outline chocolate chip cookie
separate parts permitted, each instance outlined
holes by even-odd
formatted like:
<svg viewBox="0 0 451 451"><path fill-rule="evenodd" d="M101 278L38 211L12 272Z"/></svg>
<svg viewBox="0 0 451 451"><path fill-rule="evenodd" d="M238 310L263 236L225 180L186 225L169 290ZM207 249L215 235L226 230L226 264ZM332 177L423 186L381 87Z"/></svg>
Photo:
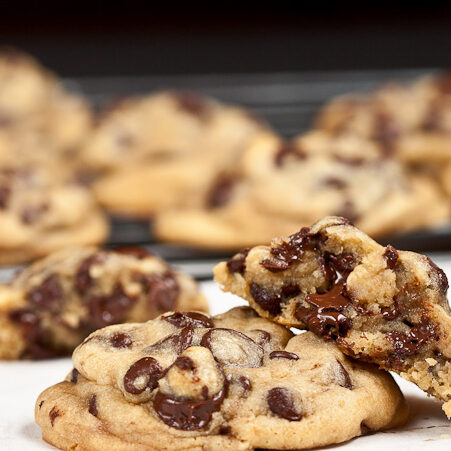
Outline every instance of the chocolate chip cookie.
<svg viewBox="0 0 451 451"><path fill-rule="evenodd" d="M217 174L233 166L237 157L251 138L267 126L241 108L222 104L192 93L169 91L134 99L126 99L104 115L82 153L86 165L104 174L94 186L95 193L102 204L114 212L136 216L148 215L165 208L183 205L195 205Z"/></svg>
<svg viewBox="0 0 451 451"><path fill-rule="evenodd" d="M260 315L285 325L305 328L326 339L335 341L344 353L359 360L378 364L380 368L396 372L428 393L445 402L444 410L450 417L451 383L451 318L447 297L448 282L445 273L426 256L381 246L343 218L329 217L287 238L275 239L270 246L259 246L241 252L227 262L220 263L215 269L215 277L225 290L247 299Z"/></svg>
<svg viewBox="0 0 451 451"><path fill-rule="evenodd" d="M109 229L105 215L97 206L90 192L85 188L75 184L58 180L61 171L35 166L1 166L0 171L0 264L22 263L48 254L69 245L87 245L101 243L106 239Z"/></svg>
<svg viewBox="0 0 451 451"><path fill-rule="evenodd" d="M193 279L177 272L160 259L137 247L124 247L112 250L82 247L73 247L62 250L36 262L18 274L11 283L0 286L0 359L32 358L37 359L69 354L92 331L105 326L122 322L145 321L169 310L207 310L207 303Z"/></svg>
<svg viewBox="0 0 451 451"><path fill-rule="evenodd" d="M47 389L38 398L35 411L37 424L42 428L43 439L62 449L99 450L109 449L122 450L217 450L251 450L255 448L286 449L301 449L341 442L366 433L400 425L406 420L406 408L402 395L389 374L378 371L375 367L348 360L333 343L325 343L310 332L294 337L287 328L258 317L252 309L242 307L214 317L196 313L168 313L146 323L111 326L93 333L73 353L74 368L65 381Z"/></svg>
<svg viewBox="0 0 451 451"><path fill-rule="evenodd" d="M433 180L408 172L397 161L382 157L376 144L355 136L333 137L327 133L315 131L300 136L289 143L270 133L259 134L246 149L237 163L233 173L218 177L206 194L202 207L162 212L155 217L154 231L161 240L212 248L235 248L269 242L273 236L293 233L302 225L308 225L326 215L337 214L347 217L372 236L385 236L419 228L431 227L444 223L450 215L449 202Z"/></svg>

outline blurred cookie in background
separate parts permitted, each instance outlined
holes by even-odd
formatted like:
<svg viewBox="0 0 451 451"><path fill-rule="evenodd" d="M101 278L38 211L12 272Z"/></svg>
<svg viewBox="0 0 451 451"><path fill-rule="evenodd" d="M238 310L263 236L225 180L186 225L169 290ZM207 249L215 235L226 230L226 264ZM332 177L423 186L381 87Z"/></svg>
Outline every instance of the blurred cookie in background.
<svg viewBox="0 0 451 451"><path fill-rule="evenodd" d="M7 166L3 165L0 170L0 264L22 263L48 254L69 245L82 244L99 244L107 239L109 228L105 215L98 207L89 191L84 187L64 181L65 176L64 171L60 171L58 164L54 169L35 166Z"/></svg>
<svg viewBox="0 0 451 451"><path fill-rule="evenodd" d="M154 228L157 237L165 241L194 245L199 247L232 249L259 243L269 242L274 231L279 230L281 234L293 233L296 229L328 214L339 214L346 217L375 237L396 234L415 229L433 227L444 223L449 216L449 204L434 181L426 177L409 173L395 160L383 158L377 144L355 136L333 137L326 133L315 131L300 136L288 143L272 133L261 133L245 150L236 166L235 172L222 179L217 179L208 192L202 208L179 209L156 214Z"/></svg>
<svg viewBox="0 0 451 451"><path fill-rule="evenodd" d="M89 333L101 327L122 322L144 322L170 310L193 310L208 311L208 306L196 283L193 279L174 270L164 261L137 247L125 247L112 250L84 247L69 247L36 262L18 274L11 283L0 285L0 359L11 359L26 358L39 359L69 354ZM127 346L126 337L117 336L113 346L119 348Z"/></svg>
<svg viewBox="0 0 451 451"><path fill-rule="evenodd" d="M91 130L92 122L92 117L89 105L80 95L69 92L54 74L42 66L30 56L15 49L1 49L0 54L0 164L17 157L20 161L36 163L38 158L37 153L45 154L41 158L60 159L64 162L75 160L77 149L84 141ZM31 142L40 144L38 146L30 145Z"/></svg>
<svg viewBox="0 0 451 451"><path fill-rule="evenodd" d="M168 91L134 99L126 99L101 117L99 124L82 153L85 167L103 175L94 186L94 191L100 203L109 210L128 216L146 216L169 207L197 205L217 174L234 166L239 155L252 138L267 127L260 119L253 117L248 111L238 107L226 105L188 92Z"/></svg>

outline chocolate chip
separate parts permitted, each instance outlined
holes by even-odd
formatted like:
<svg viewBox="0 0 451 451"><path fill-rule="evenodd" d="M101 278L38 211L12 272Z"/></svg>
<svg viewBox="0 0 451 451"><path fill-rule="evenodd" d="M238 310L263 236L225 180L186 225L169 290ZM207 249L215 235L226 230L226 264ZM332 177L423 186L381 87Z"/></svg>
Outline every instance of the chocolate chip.
<svg viewBox="0 0 451 451"><path fill-rule="evenodd" d="M227 266L229 273L233 274L234 273L238 273L242 275L244 275L245 270L246 269L245 262L245 261L249 252L250 248L246 248L232 258L227 261Z"/></svg>
<svg viewBox="0 0 451 451"><path fill-rule="evenodd" d="M391 306L381 308L382 317L387 321L391 321L396 319L400 316L401 312L399 308L399 305L395 297L394 302Z"/></svg>
<svg viewBox="0 0 451 451"><path fill-rule="evenodd" d="M250 338L240 332L234 330L221 328L216 328L208 331L202 338L200 345L209 349L212 353L216 361L225 366L255 368L262 366L264 352L262 347Z"/></svg>
<svg viewBox="0 0 451 451"><path fill-rule="evenodd" d="M236 178L229 175L221 175L215 180L213 184L209 190L206 196L206 204L207 208L212 209L219 208L225 206L231 200L233 193L235 187L237 182Z"/></svg>
<svg viewBox="0 0 451 451"><path fill-rule="evenodd" d="M142 259L147 258L153 256L153 253L146 249L142 247L133 245L121 245L123 246L118 246L113 248L113 251L120 254L132 256L137 258L138 259Z"/></svg>
<svg viewBox="0 0 451 451"><path fill-rule="evenodd" d="M39 285L31 289L27 294L27 298L30 302L32 304L40 309L55 312L59 310L63 295L63 290L59 278L56 274L51 274Z"/></svg>
<svg viewBox="0 0 451 451"><path fill-rule="evenodd" d="M383 255L386 261L388 269L394 270L397 264L398 263L399 255L397 251L393 246L389 245L388 245Z"/></svg>
<svg viewBox="0 0 451 451"><path fill-rule="evenodd" d="M299 358L297 354L290 352L280 350L282 351L274 351L269 354L269 358L272 359L278 358L282 358L290 360L298 360Z"/></svg>
<svg viewBox="0 0 451 451"><path fill-rule="evenodd" d="M56 406L53 406L49 413L49 416L52 428L54 425L54 423L57 417L60 416L60 412L61 411L57 410Z"/></svg>
<svg viewBox="0 0 451 451"><path fill-rule="evenodd" d="M142 276L142 281L148 294L148 301L150 306L164 312L172 310L176 303L180 292L180 288L173 272L169 270L162 274L149 274Z"/></svg>
<svg viewBox="0 0 451 451"><path fill-rule="evenodd" d="M6 209L8 206L11 194L11 188L7 186L0 186L0 209Z"/></svg>
<svg viewBox="0 0 451 451"><path fill-rule="evenodd" d="M210 104L205 98L198 95L194 93L185 91L173 91L172 94L173 98L177 101L179 108L192 115L197 116L205 120L210 110Z"/></svg>
<svg viewBox="0 0 451 451"><path fill-rule="evenodd" d="M39 404L39 409L41 409L43 404L44 404L45 401L43 399Z"/></svg>
<svg viewBox="0 0 451 451"><path fill-rule="evenodd" d="M385 155L390 155L393 151L394 145L400 136L400 130L398 126L391 116L384 113L378 113L375 119L375 128L373 134L373 139L379 142Z"/></svg>
<svg viewBox="0 0 451 451"><path fill-rule="evenodd" d="M227 425L221 425L219 430L219 434L222 435L227 435L227 436L231 435L232 431L232 430L231 426Z"/></svg>
<svg viewBox="0 0 451 451"><path fill-rule="evenodd" d="M251 390L252 386L250 381L247 377L243 376L240 376L237 380L240 384L244 391L247 392Z"/></svg>
<svg viewBox="0 0 451 451"><path fill-rule="evenodd" d="M125 375L123 381L125 390L129 393L139 395L147 389L152 390L156 388L158 384L158 380L163 376L163 371L157 360L151 357L145 357L133 363ZM134 385L137 379L140 379L139 386Z"/></svg>
<svg viewBox="0 0 451 451"><path fill-rule="evenodd" d="M136 301L136 298L129 297L124 291L122 285L117 284L110 295L98 296L93 296L88 300L88 304L91 322L96 329L117 323L119 323L123 321L128 311L132 308Z"/></svg>
<svg viewBox="0 0 451 451"><path fill-rule="evenodd" d="M175 360L174 365L184 371L190 371L194 370L195 366L194 363L191 358L190 358L186 356L180 356Z"/></svg>
<svg viewBox="0 0 451 451"><path fill-rule="evenodd" d="M440 292L444 297L449 287L449 286L447 277L444 271L440 268L428 257L426 257L428 261L431 268L431 272L436 275L435 276L436 282L438 286Z"/></svg>
<svg viewBox="0 0 451 451"><path fill-rule="evenodd" d="M255 329L248 332L251 333L257 333L259 337L253 337L252 339L258 343L259 345L263 346L270 342L271 338L271 334L269 332L259 329Z"/></svg>
<svg viewBox="0 0 451 451"><path fill-rule="evenodd" d="M169 352L175 352L178 354L182 353L184 350L191 346L192 341L194 333L194 329L191 327L184 327L179 334L173 334L160 340L152 345L146 348L146 352L150 354L165 354Z"/></svg>
<svg viewBox="0 0 451 451"><path fill-rule="evenodd" d="M70 382L71 382L75 384L78 382L78 378L80 373L79 372L76 368L73 368L72 373L71 371L71 375Z"/></svg>
<svg viewBox="0 0 451 451"><path fill-rule="evenodd" d="M264 310L268 312L272 315L278 315L281 311L281 304L291 298L294 297L300 293L299 287L292 285L287 285L282 288L280 293L276 293L256 283L252 282L250 286L250 294L258 305Z"/></svg>
<svg viewBox="0 0 451 451"><path fill-rule="evenodd" d="M115 333L110 339L110 341L113 347L118 348L126 348L130 347L133 343L133 341L129 335L125 333Z"/></svg>
<svg viewBox="0 0 451 451"><path fill-rule="evenodd" d="M331 176L326 178L322 181L322 185L328 187L334 188L338 190L342 190L346 188L347 186L347 182L343 180L336 177Z"/></svg>
<svg viewBox="0 0 451 451"><path fill-rule="evenodd" d="M78 269L75 275L75 280L74 282L76 291L81 295L84 295L92 285L93 280L90 274L91 267L95 264L103 263L106 259L106 255L103 253L96 253L83 260Z"/></svg>
<svg viewBox="0 0 451 451"><path fill-rule="evenodd" d="M362 420L360 427L361 431L361 435L365 435L370 433L373 432L371 428L369 428Z"/></svg>
<svg viewBox="0 0 451 451"><path fill-rule="evenodd" d="M353 387L352 381L349 375L349 374L340 361L336 360L337 364L339 379L339 385L347 389L352 390L353 390L354 386Z"/></svg>
<svg viewBox="0 0 451 451"><path fill-rule="evenodd" d="M283 142L280 146L275 156L275 160L274 161L276 166L279 167L283 166L285 160L289 157L293 158L297 160L305 160L308 156L293 142Z"/></svg>
<svg viewBox="0 0 451 451"><path fill-rule="evenodd" d="M210 328L214 327L213 320L207 316L200 313L194 312L188 312L184 313L176 312L167 316L163 316L163 320L167 321L173 325L179 328L191 327L194 328Z"/></svg>
<svg viewBox="0 0 451 451"><path fill-rule="evenodd" d="M320 235L316 234L311 234L309 228L303 227L298 233L291 235L287 241L283 241L281 244L270 249L271 257L262 261L261 264L264 268L272 272L278 272L283 271L291 267L294 263L299 261L306 250L313 250L317 249L318 244L321 239Z"/></svg>
<svg viewBox="0 0 451 451"><path fill-rule="evenodd" d="M336 255L328 252L324 252L318 259L319 264L322 272L325 278L328 282L333 283L340 279L347 278L349 274L353 269L355 265L355 261L354 257L350 254L344 254Z"/></svg>
<svg viewBox="0 0 451 451"><path fill-rule="evenodd" d="M89 413L96 417L98 416L97 401L96 394L94 394L90 397L89 401L89 405L88 410Z"/></svg>
<svg viewBox="0 0 451 451"><path fill-rule="evenodd" d="M37 221L41 215L49 209L49 205L46 203L44 203L39 205L33 206L29 206L23 209L20 216L23 223L28 225L33 223Z"/></svg>
<svg viewBox="0 0 451 451"><path fill-rule="evenodd" d="M204 399L208 399L209 395L209 391L208 387L204 385L201 392Z"/></svg>
<svg viewBox="0 0 451 451"><path fill-rule="evenodd" d="M227 382L224 387L215 395L209 399L198 401L179 400L175 398L158 391L155 397L153 405L156 412L162 421L168 426L187 431L200 430L207 426L211 420L212 414L220 409L223 400L227 393Z"/></svg>
<svg viewBox="0 0 451 451"><path fill-rule="evenodd" d="M267 395L267 402L270 410L276 415L289 421L298 421L302 419L302 414L296 406L296 399L292 392L285 388L277 387L270 390Z"/></svg>
<svg viewBox="0 0 451 451"><path fill-rule="evenodd" d="M314 307L313 309L306 307L301 303L298 303L295 312L295 317L303 322L311 331L320 336L345 336L352 325L351 319L346 317L343 312L351 302L345 295L345 282L343 279L329 291L322 294L308 294L304 301Z"/></svg>

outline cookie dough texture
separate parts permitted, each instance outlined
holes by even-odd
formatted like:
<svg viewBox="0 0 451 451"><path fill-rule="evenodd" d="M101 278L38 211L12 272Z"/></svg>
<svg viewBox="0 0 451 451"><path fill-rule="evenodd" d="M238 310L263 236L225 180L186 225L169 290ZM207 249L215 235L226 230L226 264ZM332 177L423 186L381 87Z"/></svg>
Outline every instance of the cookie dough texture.
<svg viewBox="0 0 451 451"><path fill-rule="evenodd" d="M358 360L377 364L383 369L397 372L406 379L415 383L424 391L445 402L444 409L450 416L451 386L451 319L447 296L448 283L445 273L427 257L412 252L398 251L391 246L382 247L343 218L327 217L289 237L276 239L268 246L258 246L241 252L227 262L220 263L215 269L215 277L225 290L242 297L262 316L284 325L308 329L326 340L333 340L344 353Z"/></svg>
<svg viewBox="0 0 451 451"><path fill-rule="evenodd" d="M207 303L194 280L173 270L165 262L141 249L128 247L115 250L105 250L87 247L69 247L33 264L18 274L11 283L0 285L0 359L13 359L26 358L39 359L69 354L93 330L115 323L143 321L153 318L166 311L174 309L185 310L207 310Z"/></svg>
<svg viewBox="0 0 451 451"><path fill-rule="evenodd" d="M63 170L59 171L57 167L17 166L1 166L0 171L0 264L22 263L48 254L69 245L84 245L99 244L107 238L109 227L105 215L97 206L90 192L82 186L64 181Z"/></svg>
<svg viewBox="0 0 451 451"><path fill-rule="evenodd" d="M103 175L93 187L98 199L107 208L117 213L135 216L147 216L165 208L198 204L198 200L208 188L212 180L220 173L228 170L235 165L236 159L250 139L266 127L260 120L252 117L248 111L187 92L168 91L133 99L126 99L105 113L94 133L82 153L82 159L87 166Z"/></svg>
<svg viewBox="0 0 451 451"><path fill-rule="evenodd" d="M300 225L307 225L327 215L336 214L345 216L372 236L385 236L415 229L433 227L444 223L450 215L450 204L433 179L412 173L402 167L397 161L382 157L377 144L356 136L346 136L334 137L319 130L298 137L291 142L284 142L272 133L263 133L255 138L242 154L236 165L234 172L217 178L207 193L201 207L178 209L161 212L155 216L154 230L157 237L165 241L188 244L200 247L232 249L269 242L273 236L290 234L298 230Z"/></svg>
<svg viewBox="0 0 451 451"><path fill-rule="evenodd" d="M406 408L401 394L390 375L379 371L373 367L349 361L333 343L325 343L310 333L294 337L288 329L258 317L251 309L241 307L215 317L194 313L168 313L146 323L113 326L94 332L73 354L74 369L65 381L49 388L40 395L36 403L36 420L42 431L44 440L62 449L94 450L251 450L255 448L286 449L301 449L341 442L368 432L401 425L406 419Z"/></svg>

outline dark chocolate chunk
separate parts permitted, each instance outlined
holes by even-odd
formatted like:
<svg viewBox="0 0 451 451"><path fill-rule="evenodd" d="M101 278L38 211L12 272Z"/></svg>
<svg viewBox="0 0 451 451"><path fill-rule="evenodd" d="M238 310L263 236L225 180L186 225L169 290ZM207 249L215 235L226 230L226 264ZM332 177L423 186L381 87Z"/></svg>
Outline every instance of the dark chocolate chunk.
<svg viewBox="0 0 451 451"><path fill-rule="evenodd" d="M27 294L27 299L35 306L40 309L55 312L59 310L63 295L63 290L59 278L56 274L51 274L39 285L31 289Z"/></svg>
<svg viewBox="0 0 451 451"><path fill-rule="evenodd" d="M96 393L90 396L89 403L88 411L89 413L96 417L98 416L97 401Z"/></svg>
<svg viewBox="0 0 451 451"><path fill-rule="evenodd" d="M247 392L251 390L252 386L250 381L247 377L243 376L239 376L237 380L240 384L244 391Z"/></svg>
<svg viewBox="0 0 451 451"><path fill-rule="evenodd" d="M175 360L174 365L176 366L182 370L187 371L191 371L195 369L195 367L194 363L192 359L186 356L180 356Z"/></svg>
<svg viewBox="0 0 451 451"><path fill-rule="evenodd" d="M431 267L431 271L436 274L436 279L440 292L444 297L449 287L449 285L447 277L444 271L440 268L428 257L427 258L427 259Z"/></svg>
<svg viewBox="0 0 451 451"><path fill-rule="evenodd" d="M269 354L269 358L272 359L278 358L282 358L290 360L298 360L299 358L297 354L290 352L281 350L279 351L274 351Z"/></svg>
<svg viewBox="0 0 451 451"><path fill-rule="evenodd" d="M243 275L245 271L245 261L249 252L250 248L246 248L227 261L227 266L229 273L238 273Z"/></svg>
<svg viewBox="0 0 451 451"><path fill-rule="evenodd" d="M95 264L101 263L105 261L106 257L105 253L96 253L83 260L78 269L75 275L75 279L74 283L76 291L81 295L85 294L91 286L93 281L90 272L91 267Z"/></svg>
<svg viewBox="0 0 451 451"><path fill-rule="evenodd" d="M338 369L340 376L340 378L339 385L347 389L352 390L353 390L354 387L351 379L349 375L349 374L340 361L336 360L336 361L338 365Z"/></svg>
<svg viewBox="0 0 451 451"><path fill-rule="evenodd" d="M129 297L124 291L122 285L118 283L110 295L96 296L89 298L88 305L92 324L96 329L122 322L124 319L128 311L132 308L136 301L136 298Z"/></svg>
<svg viewBox="0 0 451 451"><path fill-rule="evenodd" d="M156 412L162 421L169 426L182 430L188 431L199 430L207 426L211 420L212 414L220 409L223 400L227 393L227 380L222 389L212 397L204 400L197 401L179 400L171 396L158 391L155 397L153 405Z"/></svg>
<svg viewBox="0 0 451 451"><path fill-rule="evenodd" d="M175 352L179 354L189 347L190 347L192 342L194 329L191 327L184 327L179 334L173 334L160 340L152 345L146 348L146 352L152 354L165 354L169 352Z"/></svg>
<svg viewBox="0 0 451 451"><path fill-rule="evenodd" d="M164 312L172 310L176 303L180 292L180 288L173 272L169 270L162 274L148 274L142 276L142 281L146 291L148 294L148 298L149 306Z"/></svg>
<svg viewBox="0 0 451 451"><path fill-rule="evenodd" d="M328 282L333 283L343 278L347 278L349 274L353 269L355 265L355 261L354 257L350 254L346 254L336 255L328 252L324 252L318 259L321 270L325 278Z"/></svg>
<svg viewBox="0 0 451 451"><path fill-rule="evenodd" d="M44 404L45 401L43 399L39 404L39 409L41 409L43 404Z"/></svg>
<svg viewBox="0 0 451 451"><path fill-rule="evenodd" d="M285 388L281 387L277 387L270 390L267 395L267 402L270 410L275 414L280 417L290 421L298 421L302 419L302 414L297 407L295 397L292 392Z"/></svg>
<svg viewBox="0 0 451 451"><path fill-rule="evenodd" d="M194 328L210 328L214 327L213 320L207 316L200 313L194 312L184 312L186 313L177 312L173 313L173 314L163 317L164 320L179 328L191 327Z"/></svg>
<svg viewBox="0 0 451 451"><path fill-rule="evenodd" d="M388 245L383 255L387 263L387 267L392 270L396 268L397 262L398 264L399 255L397 251L393 246L389 245Z"/></svg>
<svg viewBox="0 0 451 451"><path fill-rule="evenodd" d="M49 413L49 416L52 428L54 425L54 423L57 417L60 416L60 412L61 411L57 410L56 406L53 406Z"/></svg>
<svg viewBox="0 0 451 451"><path fill-rule="evenodd" d="M225 366L256 368L262 366L264 352L262 347L253 340L244 334L235 330L222 328L216 328L210 330L203 335L200 345L209 349L212 353L216 361Z"/></svg>
<svg viewBox="0 0 451 451"><path fill-rule="evenodd" d="M299 287L292 285L287 285L283 287L280 293L276 293L254 282L250 286L250 294L258 305L264 310L273 315L278 315L281 311L281 304L300 293Z"/></svg>
<svg viewBox="0 0 451 451"><path fill-rule="evenodd" d="M279 167L283 166L285 160L289 157L299 160L303 160L307 158L307 155L293 142L285 142L281 144L275 156L275 165Z"/></svg>
<svg viewBox="0 0 451 451"><path fill-rule="evenodd" d="M71 382L75 384L78 382L78 378L80 373L79 372L76 368L73 368L72 373L71 371L71 375L70 382Z"/></svg>
<svg viewBox="0 0 451 451"><path fill-rule="evenodd" d="M140 394L147 389L154 390L158 385L158 381L163 375L163 371L157 360L151 357L145 357L133 363L123 378L124 387L127 392L133 394ZM136 387L135 383L136 379L141 378L146 377L146 382L140 386Z"/></svg>
<svg viewBox="0 0 451 451"><path fill-rule="evenodd" d="M129 348L133 343L132 339L131 339L130 335L129 335L125 333L115 333L110 339L110 341L113 347L118 348Z"/></svg>
<svg viewBox="0 0 451 451"><path fill-rule="evenodd" d="M207 208L212 209L219 208L225 206L231 200L233 193L237 180L233 177L229 175L220 175L217 179L213 184L209 190L206 196L206 204Z"/></svg>
<svg viewBox="0 0 451 451"><path fill-rule="evenodd" d="M287 241L283 241L281 244L270 249L271 257L262 261L261 265L268 270L272 272L278 272L283 271L291 267L296 262L300 261L303 255L306 250L316 250L321 237L317 234L311 234L309 228L303 227L298 233L291 235Z"/></svg>
<svg viewBox="0 0 451 451"><path fill-rule="evenodd" d="M219 434L222 435L227 435L227 436L231 435L232 431L232 429L230 425L221 425L219 430Z"/></svg>
<svg viewBox="0 0 451 451"><path fill-rule="evenodd" d="M147 258L153 256L153 253L146 249L142 247L134 245L121 245L123 246L118 246L113 248L113 251L120 254L132 256L137 258L138 259L142 259Z"/></svg>

